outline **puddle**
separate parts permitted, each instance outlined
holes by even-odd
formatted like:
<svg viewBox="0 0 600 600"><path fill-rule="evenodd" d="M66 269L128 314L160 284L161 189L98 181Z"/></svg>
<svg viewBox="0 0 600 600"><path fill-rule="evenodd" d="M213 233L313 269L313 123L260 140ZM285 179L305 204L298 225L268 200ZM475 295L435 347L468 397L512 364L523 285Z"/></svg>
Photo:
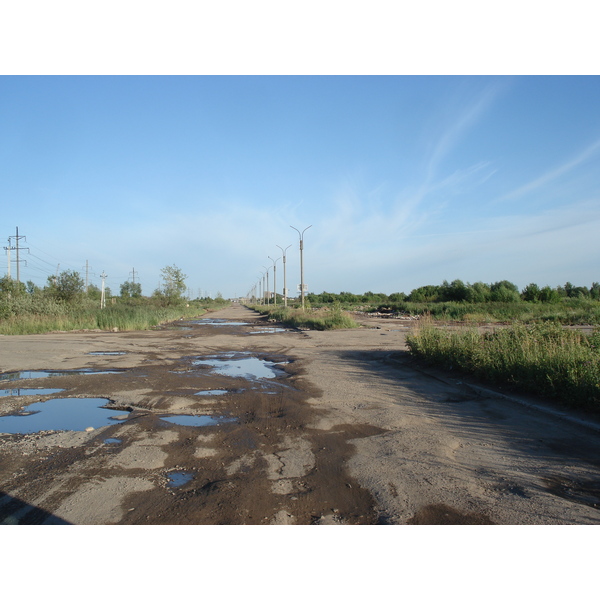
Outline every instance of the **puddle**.
<svg viewBox="0 0 600 600"><path fill-rule="evenodd" d="M108 438L104 440L104 443L109 444L121 444L122 442L122 440L117 438Z"/></svg>
<svg viewBox="0 0 600 600"><path fill-rule="evenodd" d="M124 371L118 370L102 370L80 369L73 370L64 370L66 371L54 370L26 371L22 371L10 373L5 373L0 376L0 380L7 381L30 379L46 378L56 376L91 374L117 374Z"/></svg>
<svg viewBox="0 0 600 600"><path fill-rule="evenodd" d="M206 396L210 396L223 395L228 393L228 391L226 390L216 389L214 390L208 390L200 391L194 394L195 395Z"/></svg>
<svg viewBox="0 0 600 600"><path fill-rule="evenodd" d="M250 334L254 334L269 333L269 334L281 332L285 332L287 330L283 328L277 328L273 327L271 328L264 328L262 329L249 332Z"/></svg>
<svg viewBox="0 0 600 600"><path fill-rule="evenodd" d="M232 422L236 419L223 417L216 417L205 415L167 415L159 417L163 420L177 425L186 426L201 427L205 426L218 425L222 423Z"/></svg>
<svg viewBox="0 0 600 600"><path fill-rule="evenodd" d="M242 377L248 379L268 379L275 378L283 373L277 368L277 364L283 363L276 363L255 357L246 357L242 355L223 355L223 358L213 358L193 361L193 365L206 365L212 368L216 372L222 375L233 377Z"/></svg>
<svg viewBox="0 0 600 600"><path fill-rule="evenodd" d="M87 355L107 355L105 356L123 355L127 353L123 351L94 351L92 352L88 352Z"/></svg>
<svg viewBox="0 0 600 600"><path fill-rule="evenodd" d="M226 326L235 326L250 325L250 323L245 322L231 321L227 321L224 319L201 319L197 320L187 321L190 323L201 325Z"/></svg>
<svg viewBox="0 0 600 600"><path fill-rule="evenodd" d="M180 487L189 482L193 479L193 474L185 471L174 471L167 474L169 481L167 487L171 488Z"/></svg>
<svg viewBox="0 0 600 600"><path fill-rule="evenodd" d="M127 418L129 411L118 411L110 407L109 401L105 398L57 398L42 402L34 403L23 408L18 413L0 417L0 433L18 434L35 433L40 431L57 430L84 431L88 428L97 428L121 422Z"/></svg>
<svg viewBox="0 0 600 600"><path fill-rule="evenodd" d="M48 395L64 391L64 389L52 388L16 388L12 389L8 389L0 390L0 396L19 396L42 395Z"/></svg>

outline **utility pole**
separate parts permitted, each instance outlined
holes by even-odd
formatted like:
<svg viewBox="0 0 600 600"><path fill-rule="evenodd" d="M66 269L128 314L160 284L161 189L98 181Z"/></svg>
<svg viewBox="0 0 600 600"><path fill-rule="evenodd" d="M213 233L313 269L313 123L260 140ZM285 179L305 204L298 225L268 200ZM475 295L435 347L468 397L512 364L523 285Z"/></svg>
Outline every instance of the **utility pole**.
<svg viewBox="0 0 600 600"><path fill-rule="evenodd" d="M104 271L103 271L101 275L102 280L101 295L101 304L100 308L103 309L105 308L105 280L107 276Z"/></svg>
<svg viewBox="0 0 600 600"><path fill-rule="evenodd" d="M20 260L19 252L21 249L25 250L29 250L29 248L24 248L20 247L19 242L21 239L25 240L27 236L19 236L18 227L16 227L16 235L8 238L9 244L7 248L9 255L9 270L8 275L10 278L10 250L15 248L16 252L17 278L17 283L20 284L20 262L24 262ZM11 247L11 239L15 239L15 247Z"/></svg>
<svg viewBox="0 0 600 600"><path fill-rule="evenodd" d="M132 283L135 284L135 277L136 273L134 268L133 267L132 276Z"/></svg>
<svg viewBox="0 0 600 600"><path fill-rule="evenodd" d="M277 302L276 303L277 298L276 275L276 261L280 259L278 258L274 260L269 256L268 258L273 261L274 275L273 273L274 293L274 303L276 306Z"/></svg>
<svg viewBox="0 0 600 600"><path fill-rule="evenodd" d="M89 282L89 266L88 261L86 258L85 273L86 273L85 280L85 292L86 296L88 294Z"/></svg>
<svg viewBox="0 0 600 600"><path fill-rule="evenodd" d="M11 250L13 250L17 248L13 246L11 246L11 239L9 236L8 240L8 244L10 245L4 247L4 248L7 252L7 262L8 260L7 269L7 273L8 279L11 279Z"/></svg>
<svg viewBox="0 0 600 600"><path fill-rule="evenodd" d="M283 256L284 279L283 290L284 302L284 306L287 307L287 296L286 275L286 251L291 245L284 249L280 246L276 246L278 247L282 250Z"/></svg>
<svg viewBox="0 0 600 600"><path fill-rule="evenodd" d="M301 278L301 300L302 310L304 310L304 302L305 288L304 283L303 260L303 238L304 232L309 228L313 226L311 225L303 230L301 234L299 230L292 226L290 226L298 232L300 237L300 256Z"/></svg>
<svg viewBox="0 0 600 600"><path fill-rule="evenodd" d="M266 297L267 301L266 303L268 306L269 302L269 280L268 271L270 267L262 267L266 269L266 293L267 293Z"/></svg>

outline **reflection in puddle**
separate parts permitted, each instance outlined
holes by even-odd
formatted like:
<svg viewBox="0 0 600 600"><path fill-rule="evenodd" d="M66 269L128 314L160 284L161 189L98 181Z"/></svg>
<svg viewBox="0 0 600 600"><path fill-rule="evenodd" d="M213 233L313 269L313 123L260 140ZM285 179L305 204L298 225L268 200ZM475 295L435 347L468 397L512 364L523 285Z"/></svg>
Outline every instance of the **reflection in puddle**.
<svg viewBox="0 0 600 600"><path fill-rule="evenodd" d="M189 482L193 479L193 474L183 471L175 471L167 474L169 481L170 482L166 485L171 488L179 487Z"/></svg>
<svg viewBox="0 0 600 600"><path fill-rule="evenodd" d="M0 375L0 380L6 380L11 381L15 380L30 379L45 378L59 376L89 374L117 374L123 372L119 370L102 370L80 369L76 369L72 370L65 370L63 371L57 370L23 371L7 373Z"/></svg>
<svg viewBox="0 0 600 600"><path fill-rule="evenodd" d="M19 396L42 395L48 395L64 391L64 389L54 388L16 388L12 389L8 389L0 390L0 396Z"/></svg>
<svg viewBox="0 0 600 600"><path fill-rule="evenodd" d="M167 416L161 416L160 419L177 425L186 426L191 426L198 427L214 425L236 421L232 418L218 417L214 417L206 415L169 415Z"/></svg>
<svg viewBox="0 0 600 600"><path fill-rule="evenodd" d="M242 377L247 379L268 378L268 379L275 378L282 373L276 369L277 363L253 357L245 357L241 355L225 358L228 355L224 355L224 358L216 358L199 360L195 360L192 364L197 365L206 365L210 367L219 374L232 377Z"/></svg>
<svg viewBox="0 0 600 600"><path fill-rule="evenodd" d="M0 432L14 434L36 433L40 431L61 430L84 431L89 428L97 428L121 422L129 415L129 411L117 411L110 408L109 401L105 398L57 398L42 402L34 403L23 408L20 412L10 415L0 417Z"/></svg>
<svg viewBox="0 0 600 600"><path fill-rule="evenodd" d="M226 326L236 326L249 325L251 324L246 322L232 321L227 321L224 319L212 319L206 318L208 319L200 319L187 322L200 325Z"/></svg>
<svg viewBox="0 0 600 600"><path fill-rule="evenodd" d="M194 394L195 395L208 396L223 395L228 393L229 392L227 390L217 389L214 390L208 390L200 391Z"/></svg>

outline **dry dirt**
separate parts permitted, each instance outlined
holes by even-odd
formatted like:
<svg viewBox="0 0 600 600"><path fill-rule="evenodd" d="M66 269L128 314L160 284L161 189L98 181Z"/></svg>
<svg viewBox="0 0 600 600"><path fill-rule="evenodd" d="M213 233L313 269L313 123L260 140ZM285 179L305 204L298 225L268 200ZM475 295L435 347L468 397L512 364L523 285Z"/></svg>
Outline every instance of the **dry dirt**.
<svg viewBox="0 0 600 600"><path fill-rule="evenodd" d="M48 387L66 390L52 396L0 395L0 418L30 404L55 397L102 397L130 413L125 420L89 431L46 431L28 434L0 434L0 522L26 524L597 524L600 519L600 425L576 414L555 410L541 400L519 397L421 366L407 354L404 341L411 325L389 320L363 318L360 330L270 332L274 325L247 308L235 306L204 316L249 324L223 326L180 322L152 332L79 332L0 337L0 372L5 373L28 370L117 369L118 373L0 381L0 390ZM222 355L258 357L277 364L277 379L230 377L193 361ZM162 419L166 415L210 415L224 419L205 426L176 425ZM208 390L226 390L223 395L196 395ZM184 472L190 480L180 482L169 478ZM93 352L125 352L117 355L89 355Z"/></svg>

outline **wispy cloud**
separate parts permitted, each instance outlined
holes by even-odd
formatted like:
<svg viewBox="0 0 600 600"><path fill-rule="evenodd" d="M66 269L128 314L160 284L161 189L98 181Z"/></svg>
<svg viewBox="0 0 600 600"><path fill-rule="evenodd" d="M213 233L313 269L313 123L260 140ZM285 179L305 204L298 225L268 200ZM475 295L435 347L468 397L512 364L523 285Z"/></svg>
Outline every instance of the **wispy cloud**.
<svg viewBox="0 0 600 600"><path fill-rule="evenodd" d="M547 172L541 176L500 197L498 201L512 200L534 191L546 185L552 181L564 175L586 161L594 156L600 149L600 138L574 157L568 160L563 164Z"/></svg>

